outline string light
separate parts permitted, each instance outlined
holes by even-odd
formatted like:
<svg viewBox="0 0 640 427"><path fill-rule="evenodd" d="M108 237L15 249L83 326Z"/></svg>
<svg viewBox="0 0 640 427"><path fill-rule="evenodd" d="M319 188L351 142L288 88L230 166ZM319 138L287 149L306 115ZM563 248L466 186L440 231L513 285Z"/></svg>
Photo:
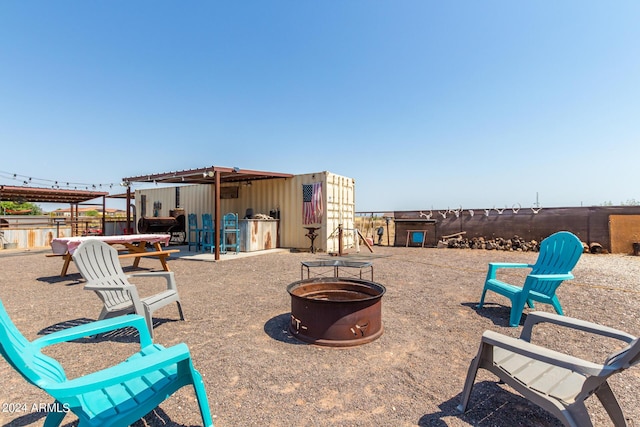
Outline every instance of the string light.
<svg viewBox="0 0 640 427"><path fill-rule="evenodd" d="M0 171L0 180L4 179L16 181L21 181L23 186L34 186L49 187L55 189L60 189L64 188L77 190L79 188L84 188L87 190L106 187L113 188L114 183L87 183L75 182L41 178L4 171Z"/></svg>

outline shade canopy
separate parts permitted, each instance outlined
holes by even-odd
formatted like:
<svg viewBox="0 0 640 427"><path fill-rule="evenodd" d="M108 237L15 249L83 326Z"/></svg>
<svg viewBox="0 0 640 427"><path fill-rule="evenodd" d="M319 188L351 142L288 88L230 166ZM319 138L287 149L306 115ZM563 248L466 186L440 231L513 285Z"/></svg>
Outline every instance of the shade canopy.
<svg viewBox="0 0 640 427"><path fill-rule="evenodd" d="M127 206L131 197L130 184L134 182L143 182L163 184L167 183L182 184L205 184L214 185L215 191L214 207L213 208L215 225L214 230L220 230L221 219L220 212L220 185L224 183L243 182L258 180L283 178L285 179L295 176L291 174L241 169L237 167L230 167L211 166L202 168L162 173L142 175L133 177L123 178L123 182L127 187ZM215 245L215 259L220 260L220 249L219 245ZM127 209L127 219L128 227L130 227L130 218L129 209ZM217 237L214 241L218 241Z"/></svg>
<svg viewBox="0 0 640 427"><path fill-rule="evenodd" d="M250 181L255 180L294 177L290 174L242 169L235 167L229 167L212 166L202 168L170 172L143 175L131 177L123 178L123 183L142 182L169 183L196 184L213 184L216 173L219 177L219 183Z"/></svg>

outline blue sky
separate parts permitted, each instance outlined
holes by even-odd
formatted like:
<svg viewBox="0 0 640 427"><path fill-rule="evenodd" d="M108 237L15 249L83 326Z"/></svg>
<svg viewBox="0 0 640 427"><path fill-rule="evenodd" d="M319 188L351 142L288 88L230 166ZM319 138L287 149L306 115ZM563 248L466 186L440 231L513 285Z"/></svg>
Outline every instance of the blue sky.
<svg viewBox="0 0 640 427"><path fill-rule="evenodd" d="M356 179L356 210L372 211L531 206L537 201L544 207L616 204L640 197L640 1L427 1L268 1L0 1L0 184L22 184L12 174L47 183L52 181L94 184L106 188L124 177L217 165L298 174L325 170Z"/></svg>

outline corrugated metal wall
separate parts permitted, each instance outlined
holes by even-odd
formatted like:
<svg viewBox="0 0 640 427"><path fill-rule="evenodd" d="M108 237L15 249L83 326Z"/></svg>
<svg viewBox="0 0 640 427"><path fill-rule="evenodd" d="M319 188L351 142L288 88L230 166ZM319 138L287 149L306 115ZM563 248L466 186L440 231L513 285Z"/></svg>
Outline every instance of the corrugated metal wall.
<svg viewBox="0 0 640 427"><path fill-rule="evenodd" d="M272 179L252 181L250 186L246 183L235 184L238 189L238 199L222 199L221 204L222 214L230 212L237 213L240 218L244 218L248 208L252 210L254 214L261 214L270 215L271 211L280 210L282 216L285 208L289 182L289 179L282 178ZM234 185L228 185L233 187Z"/></svg>
<svg viewBox="0 0 640 427"><path fill-rule="evenodd" d="M143 216L151 217L154 216L154 204L158 202L162 205L156 216L170 216L170 211L179 207L185 209L185 214L194 213L200 218L203 213L212 213L214 205L214 185L184 185L186 186L143 189L135 191L135 201L137 217L136 221ZM179 206L176 199L177 191L178 187L180 201Z"/></svg>
<svg viewBox="0 0 640 427"><path fill-rule="evenodd" d="M215 188L213 185L188 185L180 188L180 207L185 209L185 215L191 213L195 213L200 221L202 213L213 213L214 210L215 198L214 192Z"/></svg>
<svg viewBox="0 0 640 427"><path fill-rule="evenodd" d="M338 252L338 225L342 224L345 229L349 230L353 229L355 210L355 184L353 179L341 176L326 171L317 173L297 175L290 179L284 199L285 203L281 211L282 246L294 248L310 248L311 241L306 235L308 231L304 228L302 207L303 203L302 185L322 182L323 200L323 215L320 225L320 229L315 232L319 235L314 242L315 249L326 252ZM345 248L353 247L353 235L351 231L344 233L343 242Z"/></svg>
<svg viewBox="0 0 640 427"><path fill-rule="evenodd" d="M138 220L142 217L169 216L169 210L175 208L175 192L174 188L169 188L162 187L158 188L141 190L136 190L135 195L137 219ZM156 212L154 212L154 204L161 203L161 208Z"/></svg>
<svg viewBox="0 0 640 427"><path fill-rule="evenodd" d="M3 243L15 243L17 248L25 249L26 248L38 248L50 246L51 239L58 237L71 237L71 229L67 227L62 227L58 228L53 226L51 227L36 227L13 229L3 229Z"/></svg>
<svg viewBox="0 0 640 427"><path fill-rule="evenodd" d="M607 250L616 253L631 253L632 249L631 241L640 235L640 221L631 217L624 221L621 216L640 216L640 206L596 207L546 208L534 211L533 209L511 210L506 209L500 213L495 210L473 210L474 214L469 210L463 211L457 216L453 213L448 213L444 216L437 213L432 217L438 222L429 228L418 223L422 216L420 211L396 211L393 216L397 219L395 246L404 246L406 242L406 228L419 229L427 229L427 245L434 246L441 237L464 231L467 238L478 237L492 238L496 237L511 238L517 235L526 240L541 240L557 231L564 230L571 231L587 244L598 243ZM611 233L610 228L613 224L615 233ZM412 224L411 219L416 220Z"/></svg>
<svg viewBox="0 0 640 427"><path fill-rule="evenodd" d="M327 185L327 193L326 200L327 210L326 214L327 226L327 252L338 252L339 248L338 231L338 226L342 225L344 231L343 236L343 245L345 249L354 247L355 219L355 181L351 178L346 177L333 174L328 174L326 179Z"/></svg>
<svg viewBox="0 0 640 427"><path fill-rule="evenodd" d="M338 251L337 227L339 223L350 232L345 232L343 242L345 249L354 245L353 232L355 212L355 184L353 179L326 172L297 175L291 178L282 178L252 181L250 185L244 183L223 185L223 187L238 187L238 198L221 199L221 215L230 212L237 213L240 219L244 217L248 209L252 209L254 214L260 213L272 216L278 211L280 220L280 246L287 248L310 248L310 241L306 236L307 231L303 228L302 205L302 185L323 182L323 194L324 212L318 238L314 241L316 248L323 251L332 252ZM174 187L135 190L136 210L139 218L145 211L147 216L153 216L155 201L163 204L157 216L169 216L169 211L176 208L176 191ZM185 214L194 213L200 218L203 213L214 213L214 185L190 185L180 187L179 193L180 207L185 209ZM144 195L145 207L141 207Z"/></svg>

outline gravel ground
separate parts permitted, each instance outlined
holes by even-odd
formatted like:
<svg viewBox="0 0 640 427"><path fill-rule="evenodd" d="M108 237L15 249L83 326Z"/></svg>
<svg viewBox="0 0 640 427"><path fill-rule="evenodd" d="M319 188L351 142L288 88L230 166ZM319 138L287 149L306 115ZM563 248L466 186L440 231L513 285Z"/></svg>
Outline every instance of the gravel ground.
<svg viewBox="0 0 640 427"><path fill-rule="evenodd" d="M187 342L196 367L203 375L216 427L241 426L561 426L560 422L544 411L531 404L484 371L480 371L468 412L461 416L456 410L469 362L476 353L482 332L488 329L516 337L522 328L508 328L509 303L504 297L489 293L484 310L476 310L488 261L534 262L538 254L473 250L375 247L374 253L347 254L348 260L373 260L375 280L386 286L382 312L385 333L377 340L357 347L340 348L315 346L299 342L287 332L291 300L285 287L300 278L300 261L325 259L327 255L283 252L215 262L195 261L179 257L168 261L176 276L187 321L180 321L174 304L155 312L155 341L167 346ZM96 295L83 290L80 277L72 265L69 277L59 278L61 259L44 257L45 252L0 251L0 298L19 329L31 340L58 328L96 319L102 305ZM584 254L574 271L575 279L564 283L557 292L567 315L619 328L636 335L640 332L637 309L640 292L640 256ZM62 362L70 378L115 363L137 350L137 337L126 333L50 347L46 352ZM6 411L7 404L51 403L47 395L24 381L7 363L1 361L0 422L13 426L42 425L45 413L34 411ZM535 343L600 362L611 350L611 343L542 326L534 338ZM192 388L182 388L136 425L189 426L201 424ZM616 376L609 381L632 425L640 425L640 407L637 396L640 389L640 369L634 368ZM587 401L595 425L611 425L596 398ZM137 283L143 295L164 284L146 279ZM514 283L522 282L523 272L508 270L500 277ZM157 260L143 259L141 268L156 269ZM68 415L63 422L75 426L75 417ZM538 304L539 310L552 311L551 307Z"/></svg>

